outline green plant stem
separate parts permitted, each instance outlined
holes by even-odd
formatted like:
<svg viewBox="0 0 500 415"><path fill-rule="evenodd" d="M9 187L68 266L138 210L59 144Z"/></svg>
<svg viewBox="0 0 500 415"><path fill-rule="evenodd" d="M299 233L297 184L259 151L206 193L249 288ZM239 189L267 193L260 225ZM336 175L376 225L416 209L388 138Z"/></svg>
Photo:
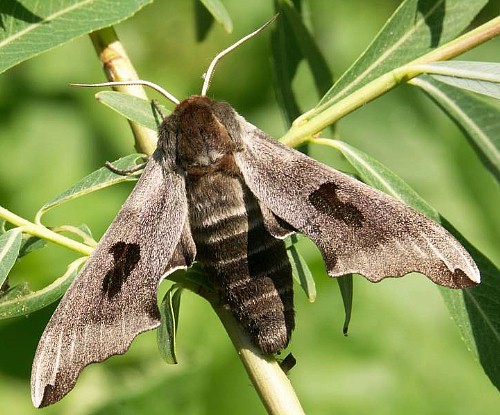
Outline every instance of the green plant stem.
<svg viewBox="0 0 500 415"><path fill-rule="evenodd" d="M99 30L90 34L94 47L103 66L106 76L109 81L127 81L139 79L137 74L126 52L118 38L113 28L109 27L104 29ZM151 155L156 147L157 137L155 132L131 121L128 121L134 135L136 150L140 153ZM143 87L138 85L130 85L128 86L120 86L114 87L115 90L145 99L149 99Z"/></svg>
<svg viewBox="0 0 500 415"><path fill-rule="evenodd" d="M218 297L213 290L182 278L176 278L173 273L171 280L179 283L184 288L188 289L208 301L217 314L232 342L262 403L270 415L305 415L301 405L290 381L274 357L269 355L263 355L259 349L253 344L247 333L243 331L240 325L229 310L220 305Z"/></svg>
<svg viewBox="0 0 500 415"><path fill-rule="evenodd" d="M487 41L500 34L500 16L436 49L426 54L405 65L383 75L367 84L341 100L331 105L327 102L320 106L313 109L297 119L287 133L279 140L289 146L296 147L304 143L310 138L341 118L382 95L398 85L424 73L426 69L424 64L449 59L457 56Z"/></svg>
<svg viewBox="0 0 500 415"><path fill-rule="evenodd" d="M19 216L0 206L0 218L1 218L21 228L22 232L26 233L57 244L87 256L91 254L93 248L52 231L44 226L39 224L35 224Z"/></svg>
<svg viewBox="0 0 500 415"><path fill-rule="evenodd" d="M305 413L302 408L290 381L277 362L272 356L264 356L253 344L250 340L247 334L243 332L240 326L229 311L222 307L211 302L212 306L215 310L229 335L248 374L250 379L269 415L302 415Z"/></svg>
<svg viewBox="0 0 500 415"><path fill-rule="evenodd" d="M97 246L97 241L96 241L91 237L80 229L74 226L68 225L61 225L63 226L53 227L52 230L57 233L62 232L69 232L81 238L84 244L94 248Z"/></svg>

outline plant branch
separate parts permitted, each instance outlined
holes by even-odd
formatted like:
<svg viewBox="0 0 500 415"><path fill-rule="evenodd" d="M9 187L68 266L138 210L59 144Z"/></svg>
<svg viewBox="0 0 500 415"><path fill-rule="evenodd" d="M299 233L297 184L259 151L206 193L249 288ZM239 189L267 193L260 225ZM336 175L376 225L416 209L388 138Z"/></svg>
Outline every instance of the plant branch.
<svg viewBox="0 0 500 415"><path fill-rule="evenodd" d="M436 49L422 56L407 64L393 70L377 78L354 92L345 98L330 106L328 102L307 112L296 120L288 132L280 139L284 144L295 147L305 143L308 139L343 117L387 92L398 85L424 73L427 69L424 64L442 60L446 60L457 56L487 41L500 34L500 16Z"/></svg>
<svg viewBox="0 0 500 415"><path fill-rule="evenodd" d="M139 78L126 52L118 38L113 28L109 27L104 29L99 30L90 34L94 47L103 66L106 76L109 81L124 81L137 80ZM140 153L151 155L156 147L157 137L155 132L131 121L128 121L134 135L136 150ZM149 99L143 87L138 85L129 85L127 86L118 86L114 87L115 90L145 99Z"/></svg>
<svg viewBox="0 0 500 415"><path fill-rule="evenodd" d="M0 218L1 218L19 227L23 232L57 244L87 256L91 254L93 248L87 245L78 242L70 238L68 238L53 231L40 224L33 223L19 216L0 206Z"/></svg>
<svg viewBox="0 0 500 415"><path fill-rule="evenodd" d="M229 311L211 301L211 305L217 313L221 321L230 337L247 372L251 381L255 388L269 415L302 415L305 413L302 408L297 396L290 381L277 362L272 356L265 356L256 348Z"/></svg>

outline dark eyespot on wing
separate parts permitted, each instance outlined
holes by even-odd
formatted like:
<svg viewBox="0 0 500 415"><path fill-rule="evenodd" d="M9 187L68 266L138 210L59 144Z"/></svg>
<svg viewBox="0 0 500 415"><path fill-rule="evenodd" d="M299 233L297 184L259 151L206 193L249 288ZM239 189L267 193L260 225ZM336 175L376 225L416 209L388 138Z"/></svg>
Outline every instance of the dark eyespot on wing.
<svg viewBox="0 0 500 415"><path fill-rule="evenodd" d="M364 217L360 210L354 205L350 203L343 203L338 197L336 192L337 188L336 184L332 182L327 182L320 185L318 189L311 193L308 197L309 202L320 212L332 217L337 220L343 221L346 225L358 228L363 226Z"/></svg>
<svg viewBox="0 0 500 415"><path fill-rule="evenodd" d="M123 285L139 261L140 259L140 248L138 244L134 243L126 243L121 241L114 244L108 251L113 254L114 267L107 272L102 284L102 290L107 296L110 301L120 292Z"/></svg>

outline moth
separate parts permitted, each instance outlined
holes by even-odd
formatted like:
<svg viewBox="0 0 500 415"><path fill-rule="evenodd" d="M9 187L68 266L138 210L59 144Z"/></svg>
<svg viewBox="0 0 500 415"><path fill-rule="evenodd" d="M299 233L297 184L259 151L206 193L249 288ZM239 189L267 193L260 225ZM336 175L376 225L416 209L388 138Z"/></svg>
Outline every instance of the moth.
<svg viewBox="0 0 500 415"><path fill-rule="evenodd" d="M479 283L479 272L473 260L457 240L439 225L395 199L278 142L248 122L227 103L216 101L206 96L211 73L209 68L201 95L192 96L177 104L173 113L164 119L159 128L157 149L149 159L139 181L87 262L62 299L41 337L33 364L31 383L33 404L39 408L59 400L73 388L82 369L90 363L102 361L113 355L124 354L137 334L157 327L160 323L157 302L157 288L161 280L176 270L188 268L196 259L210 279L222 304L227 307L263 354L276 353L287 346L294 326L292 275L283 239L296 232L309 237L321 251L329 276L336 277L351 273L361 274L374 283L388 276L398 277L414 271L423 273L436 283L450 288L465 288ZM221 53L211 64L212 71ZM240 41L256 34L263 27ZM115 82L100 85L120 85Z"/></svg>

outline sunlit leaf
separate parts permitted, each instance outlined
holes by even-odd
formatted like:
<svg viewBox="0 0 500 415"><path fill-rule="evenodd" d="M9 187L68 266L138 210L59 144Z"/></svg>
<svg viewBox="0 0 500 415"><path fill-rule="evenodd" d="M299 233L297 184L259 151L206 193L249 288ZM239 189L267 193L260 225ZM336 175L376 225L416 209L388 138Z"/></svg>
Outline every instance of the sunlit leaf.
<svg viewBox="0 0 500 415"><path fill-rule="evenodd" d="M410 82L419 87L425 92L452 118L459 128L463 131L469 142L485 165L495 177L500 182L500 109L479 98L461 90L442 83L428 76L422 76Z"/></svg>
<svg viewBox="0 0 500 415"><path fill-rule="evenodd" d="M89 227L85 224L82 224L78 226L78 229L88 236L89 238L93 239L92 233Z"/></svg>
<svg viewBox="0 0 500 415"><path fill-rule="evenodd" d="M33 236L27 235L23 235L21 247L20 246L18 258L20 258L32 252L43 248L47 246L47 241L43 239Z"/></svg>
<svg viewBox="0 0 500 415"><path fill-rule="evenodd" d="M199 263L195 262L187 271L181 270L175 272L169 275L166 279L173 281L178 282L189 288L190 286L197 287L201 287L209 291L213 291L214 289L207 276Z"/></svg>
<svg viewBox="0 0 500 415"><path fill-rule="evenodd" d="M500 100L500 63L492 62L456 61L444 61L442 62L436 62L424 65L426 72L435 79L452 86L495 98Z"/></svg>
<svg viewBox="0 0 500 415"><path fill-rule="evenodd" d="M129 94L113 91L101 91L96 94L96 99L102 103L126 118L140 125L152 130L157 131L158 127L162 120L160 115L154 109L152 102ZM166 116L171 112L164 107L164 106L160 105L162 111Z"/></svg>
<svg viewBox="0 0 500 415"><path fill-rule="evenodd" d="M136 175L124 175L116 174L106 167L102 167L87 176L67 190L55 198L43 205L41 209L37 213L37 218L40 219L42 215L49 210L66 202L118 183L129 181L137 181ZM141 161L144 156L139 154L131 154L120 159L112 163L116 168L123 169L131 168L137 166L137 161Z"/></svg>
<svg viewBox="0 0 500 415"><path fill-rule="evenodd" d="M18 229L11 229L0 236L0 287L2 286L8 275L11 269L15 263L18 256L22 240L22 232Z"/></svg>
<svg viewBox="0 0 500 415"><path fill-rule="evenodd" d="M0 319L10 318L29 314L45 307L51 304L60 298L66 291L78 273L79 268L87 259L87 257L82 257L70 264L67 268L66 272L52 283L46 287L40 290L34 292L27 289L27 286L13 287L5 296L0 298Z"/></svg>
<svg viewBox="0 0 500 415"><path fill-rule="evenodd" d="M1 318L1 305L8 302L13 299L15 300L26 295L30 293L29 287L27 282L22 282L11 287L7 287L7 291L0 291L0 320Z"/></svg>
<svg viewBox="0 0 500 415"><path fill-rule="evenodd" d="M50 1L28 0L2 0L1 4L0 59L0 73L13 66L23 61L69 41L74 38L117 23L131 16L153 0L130 0L126 1L114 0L68 0Z"/></svg>

